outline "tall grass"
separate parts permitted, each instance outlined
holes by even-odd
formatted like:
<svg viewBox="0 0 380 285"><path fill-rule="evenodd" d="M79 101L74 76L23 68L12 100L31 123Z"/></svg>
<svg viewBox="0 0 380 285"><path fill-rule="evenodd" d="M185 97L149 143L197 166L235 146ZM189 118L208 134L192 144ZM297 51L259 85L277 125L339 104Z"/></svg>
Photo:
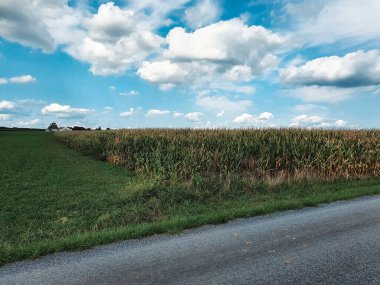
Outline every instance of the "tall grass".
<svg viewBox="0 0 380 285"><path fill-rule="evenodd" d="M218 176L227 179L231 176L247 176L262 180L268 179L272 181L316 177L325 179L344 178L355 178L379 176L380 172L380 131L374 130L326 130L316 129L312 130L300 129L201 130L181 129L127 129L114 131L71 132L57 133L56 138L60 141L77 150L106 160L110 163L162 180L184 180Z"/></svg>

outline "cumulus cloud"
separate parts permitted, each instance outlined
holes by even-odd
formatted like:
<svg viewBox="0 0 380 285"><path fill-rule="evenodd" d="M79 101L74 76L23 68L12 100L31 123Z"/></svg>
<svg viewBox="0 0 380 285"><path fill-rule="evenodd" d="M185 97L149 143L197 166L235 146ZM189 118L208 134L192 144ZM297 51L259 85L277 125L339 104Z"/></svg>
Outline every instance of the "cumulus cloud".
<svg viewBox="0 0 380 285"><path fill-rule="evenodd" d="M30 1L14 0L0 3L2 14L0 21L0 37L49 52L54 50L59 46L63 46L62 50L78 60L90 64L90 71L96 75L106 76L126 73L130 68L138 67L138 74L145 80L158 84L162 90L168 90L179 84L201 81L208 82L216 76L223 80L239 82L247 82L276 66L278 61L275 51L284 42L284 38L273 32L260 26L249 26L240 18L217 22L221 11L217 2L209 0L198 0L195 4L184 11L184 21L197 30L188 33L184 28L178 27L171 29L165 38L160 37L158 31L161 27L171 25L172 21L167 16L172 12L184 8L191 0L144 1L130 0L123 6L119 6L112 2L102 3L94 13L85 5L69 6L68 1L56 0L46 2L41 0ZM6 83L1 78L0 83Z"/></svg>
<svg viewBox="0 0 380 285"><path fill-rule="evenodd" d="M203 27L213 23L217 21L220 17L222 12L220 7L218 1L204 0L198 0L195 5L187 9L184 14L184 19L188 27L195 29Z"/></svg>
<svg viewBox="0 0 380 285"><path fill-rule="evenodd" d="M94 112L94 110L82 108L74 108L68 105L62 105L55 103L51 103L53 104L48 105L43 108L42 107L41 113L45 115L54 115L60 118L70 118L83 117L90 114Z"/></svg>
<svg viewBox="0 0 380 285"><path fill-rule="evenodd" d="M312 125L316 124L320 124L323 122L323 118L319 116L311 116L307 115L303 114L305 115L299 115L295 117L291 120L292 126L297 126L303 124Z"/></svg>
<svg viewBox="0 0 380 285"><path fill-rule="evenodd" d="M150 62L146 61L142 63L141 67L137 71L141 78L153 83L166 83L173 84L182 83L188 80L191 76L195 74L195 70L191 73L191 68L183 69L181 63L173 63L168 60L164 60L162 61Z"/></svg>
<svg viewBox="0 0 380 285"><path fill-rule="evenodd" d="M299 115L292 118L291 122L291 126L296 127L301 127L322 128L327 128L336 127L341 128L347 126L347 122L343 120L339 119L340 120L328 119L324 118L320 116L314 115L310 115L302 114L304 115Z"/></svg>
<svg viewBox="0 0 380 285"><path fill-rule="evenodd" d="M188 113L184 116L188 121L193 122L201 122L202 120L202 116L203 118L204 114L200 112L190 112L192 113Z"/></svg>
<svg viewBox="0 0 380 285"><path fill-rule="evenodd" d="M184 114L185 113L178 112L174 112L173 114L173 118L178 118L183 116Z"/></svg>
<svg viewBox="0 0 380 285"><path fill-rule="evenodd" d="M72 8L68 6L67 1L58 1L60 0L49 1L37 0L33 1L14 0L10 1L0 1L0 10L2 11L0 21L0 36L10 41L17 42L30 47L36 48L40 48L46 52L53 52L58 44L66 44L74 41L78 38L82 36L82 31L77 27L81 20L82 16L81 11Z"/></svg>
<svg viewBox="0 0 380 285"><path fill-rule="evenodd" d="M107 3L99 6L98 13L94 15L90 18L84 21L85 25L89 31L89 35L92 39L96 40L105 41L109 41L113 42L118 40L123 36L132 33L134 29L134 25L136 24L136 20L134 16L134 11L130 10L124 10L115 5L112 1Z"/></svg>
<svg viewBox="0 0 380 285"><path fill-rule="evenodd" d="M18 84L34 82L37 81L35 80L37 79L30 75L21 75L23 76L19 76L8 78L0 78L0 84L14 83Z"/></svg>
<svg viewBox="0 0 380 285"><path fill-rule="evenodd" d="M133 2L129 3L132 8L121 8L112 2L105 3L99 6L97 13L93 14L82 5L75 7L70 7L67 1L58 0L48 1L39 0L31 1L13 0L15 1L0 1L0 8L2 15L0 22L0 36L11 41L17 42L30 47L40 48L46 52L52 52L60 45L64 45L64 50L76 59L91 64L90 71L97 75L108 75L124 73L135 64L141 62L146 56L158 51L160 46L165 41L160 37L153 31L159 27L158 23L153 24L146 13L148 5L136 7ZM173 9L167 7L166 11L160 14L161 18ZM160 9L155 4L153 9Z"/></svg>
<svg viewBox="0 0 380 285"><path fill-rule="evenodd" d="M252 69L248 66L241 65L238 65L234 66L230 69L226 71L224 75L226 79L230 80L231 81L242 81L244 82L251 81L253 77L252 74Z"/></svg>
<svg viewBox="0 0 380 285"><path fill-rule="evenodd" d="M146 114L146 118L147 117L162 116L167 115L171 112L169 110L165 110L151 109L152 110L148 110Z"/></svg>
<svg viewBox="0 0 380 285"><path fill-rule="evenodd" d="M240 62L250 64L260 64L265 57L272 51L283 43L283 39L278 35L260 26L247 26L240 18L236 18L226 21L222 21L197 30L191 33L187 33L183 28L177 27L171 30L166 37L169 46L165 53L168 58L175 58L187 60L205 60L225 62Z"/></svg>
<svg viewBox="0 0 380 285"><path fill-rule="evenodd" d="M16 106L15 102L8 101L6 100L2 100L4 101L0 101L0 111L5 110L11 110L15 108Z"/></svg>
<svg viewBox="0 0 380 285"><path fill-rule="evenodd" d="M343 120L337 120L334 124L338 127L345 127L347 124L347 122Z"/></svg>
<svg viewBox="0 0 380 285"><path fill-rule="evenodd" d="M159 48L164 41L161 37L153 33L149 28L144 26L139 17L133 10L123 9L117 6L112 1L99 6L97 14L92 15L92 17L84 20L84 25L87 30L87 34L80 43L68 47L67 50L74 58L87 62L91 64L90 71L96 75L108 75L124 73L135 64L141 61L150 54Z"/></svg>
<svg viewBox="0 0 380 285"><path fill-rule="evenodd" d="M198 29L193 32L186 32L185 28L178 27L171 29L166 37L168 46L163 52L162 58L154 61L145 61L139 68L137 73L144 79L152 83L177 85L187 83L205 84L205 82L226 81L245 82L275 67L279 61L273 52L282 45L285 39L279 35L260 26L247 26L241 18L236 18L226 21L220 21L214 24Z"/></svg>
<svg viewBox="0 0 380 285"><path fill-rule="evenodd" d="M275 116L271 113L267 112L265 112L261 113L258 117L257 116L258 120L262 121L266 121L271 119Z"/></svg>
<svg viewBox="0 0 380 285"><path fill-rule="evenodd" d="M380 50L372 50L367 52L360 51L349 53L342 57L335 56L323 57L312 60L299 67L293 66L280 70L280 77L283 82L288 83L302 85L311 85L326 86L345 87L349 88L356 87L376 85L380 84Z"/></svg>
<svg viewBox="0 0 380 285"><path fill-rule="evenodd" d="M270 56L272 51L281 46L284 40L278 35L260 26L247 26L240 18L236 18L226 21L221 21L203 28L198 29L188 34L182 27L177 27L171 30L166 37L168 44L168 49L163 53L169 58L188 60L205 60L232 63L242 63L249 66L252 65L257 68L253 73L261 73L260 64L267 65L263 61L266 56Z"/></svg>
<svg viewBox="0 0 380 285"><path fill-rule="evenodd" d="M236 117L235 118L233 121L234 123L239 124L258 124L263 123L273 118L274 116L273 114L268 112L263 112L265 113L262 113L258 116L253 115L246 113L243 114Z"/></svg>
<svg viewBox="0 0 380 285"><path fill-rule="evenodd" d="M120 113L120 116L123 117L129 117L133 116L136 112L135 108L130 108L130 110L125 112Z"/></svg>

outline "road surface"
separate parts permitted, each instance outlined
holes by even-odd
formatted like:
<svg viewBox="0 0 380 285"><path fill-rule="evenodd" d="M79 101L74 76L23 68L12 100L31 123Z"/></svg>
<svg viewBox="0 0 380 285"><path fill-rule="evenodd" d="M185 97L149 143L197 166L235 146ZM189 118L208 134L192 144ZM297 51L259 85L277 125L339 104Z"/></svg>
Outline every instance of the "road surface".
<svg viewBox="0 0 380 285"><path fill-rule="evenodd" d="M253 218L236 220L222 225L208 226L186 231L177 235L161 235L140 240L129 240L80 252L65 252L44 257L34 261L17 262L0 268L0 284L56 284L229 284L380 284L380 195L324 205L316 208L309 208Z"/></svg>

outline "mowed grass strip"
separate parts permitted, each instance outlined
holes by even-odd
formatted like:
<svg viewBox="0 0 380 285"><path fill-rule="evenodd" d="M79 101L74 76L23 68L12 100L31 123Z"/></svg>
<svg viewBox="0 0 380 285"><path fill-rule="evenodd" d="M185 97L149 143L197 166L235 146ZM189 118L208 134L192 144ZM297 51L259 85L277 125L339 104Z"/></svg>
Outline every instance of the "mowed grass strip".
<svg viewBox="0 0 380 285"><path fill-rule="evenodd" d="M166 185L134 174L125 170L80 154L55 141L52 134L40 132L9 132L5 131L0 134L0 264L27 258L33 258L50 253L65 250L76 250L128 238L136 238L159 233L174 232L209 223L220 223L234 218L265 214L281 210L301 208L307 206L314 206L320 203L380 193L380 179L315 183L287 184L271 187L259 182L244 183L240 180L232 180L227 191L222 185L208 185L206 181L196 184L179 183Z"/></svg>

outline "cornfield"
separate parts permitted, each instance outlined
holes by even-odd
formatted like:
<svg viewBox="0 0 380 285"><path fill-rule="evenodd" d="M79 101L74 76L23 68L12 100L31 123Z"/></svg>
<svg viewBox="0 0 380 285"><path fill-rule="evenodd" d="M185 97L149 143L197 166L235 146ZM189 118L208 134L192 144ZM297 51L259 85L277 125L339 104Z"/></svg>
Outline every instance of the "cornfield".
<svg viewBox="0 0 380 285"><path fill-rule="evenodd" d="M260 179L267 177L283 177L289 179L306 174L326 178L357 178L379 176L380 172L380 131L374 130L315 130L297 129L203 130L179 129L127 129L114 131L68 132L57 133L56 138L70 147L85 153L104 159L114 165L121 166L138 173L165 180L185 180L200 176L201 177L217 176L227 178L231 175L240 176L248 175Z"/></svg>

